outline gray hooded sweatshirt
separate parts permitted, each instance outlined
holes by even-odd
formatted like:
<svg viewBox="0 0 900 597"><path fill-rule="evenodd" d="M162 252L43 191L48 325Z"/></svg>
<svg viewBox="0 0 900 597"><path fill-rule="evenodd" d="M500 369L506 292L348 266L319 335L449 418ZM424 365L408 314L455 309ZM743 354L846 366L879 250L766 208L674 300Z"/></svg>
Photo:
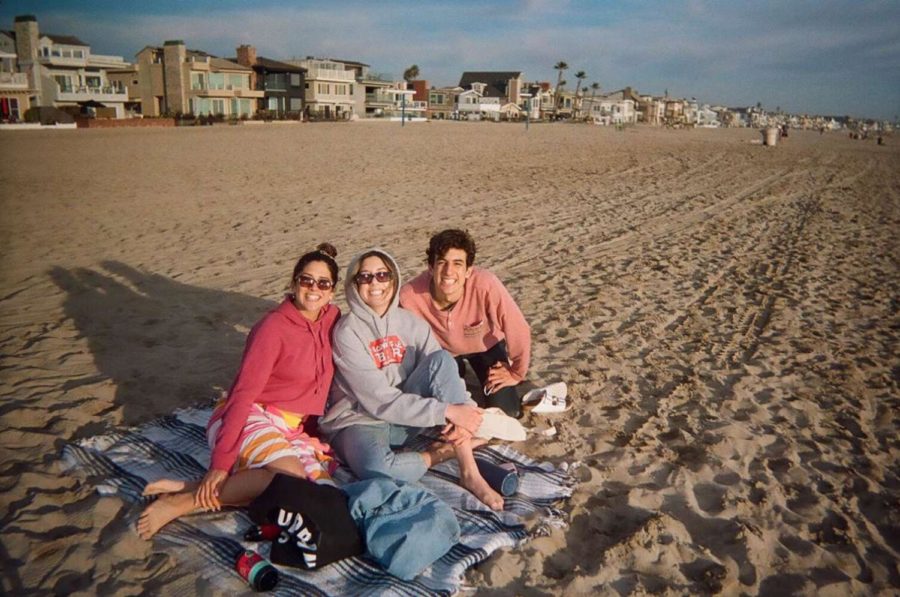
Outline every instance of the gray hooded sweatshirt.
<svg viewBox="0 0 900 597"><path fill-rule="evenodd" d="M395 291L390 307L381 318L362 301L353 278L358 269L359 258L368 250L354 257L347 269L344 291L351 311L336 323L333 339L335 373L326 412L318 424L327 437L348 426L380 424L384 422L415 427L427 427L444 424L447 404L436 398L403 392L401 386L428 354L442 350L426 321L399 307L399 291ZM400 271L393 258L383 250L375 248L389 260L395 273ZM398 272L395 283L397 290L401 285Z"/></svg>

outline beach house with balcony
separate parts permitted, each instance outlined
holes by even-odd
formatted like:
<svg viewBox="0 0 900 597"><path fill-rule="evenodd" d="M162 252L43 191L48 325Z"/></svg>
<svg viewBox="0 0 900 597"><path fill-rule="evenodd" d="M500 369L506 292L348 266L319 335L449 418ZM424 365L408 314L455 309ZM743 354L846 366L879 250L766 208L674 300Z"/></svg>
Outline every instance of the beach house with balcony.
<svg viewBox="0 0 900 597"><path fill-rule="evenodd" d="M182 40L171 40L164 43L163 47L147 46L137 54L138 74L142 113L146 116L158 116L166 114L220 115L229 118L250 117L256 113L259 100L265 97L264 91L251 87L251 76L254 71L249 67L196 50L188 50Z"/></svg>
<svg viewBox="0 0 900 597"><path fill-rule="evenodd" d="M35 92L31 87L28 75L19 71L18 55L15 43L15 36L10 32L0 31L0 122L19 122L31 105L31 99Z"/></svg>
<svg viewBox="0 0 900 597"><path fill-rule="evenodd" d="M357 113L357 105L356 94L365 92L358 86L357 77L363 78L368 65L357 62L307 56L305 59L295 59L285 60L286 63L306 69L304 102L306 115L311 119L337 120L348 119Z"/></svg>
<svg viewBox="0 0 900 597"><path fill-rule="evenodd" d="M467 71L462 74L458 86L467 89L477 89L483 98L497 98L500 105L511 103L521 106L523 82L521 71Z"/></svg>
<svg viewBox="0 0 900 597"><path fill-rule="evenodd" d="M10 115L14 98L20 117L24 113L23 104L27 102L28 106L51 106L74 112L84 112L102 108L119 119L126 116L127 91L112 82L108 75L110 70L126 68L130 65L122 57L94 54L88 44L73 36L40 33L37 19L32 15L20 15L15 18L13 31L0 31L0 47L6 61L2 87Z"/></svg>
<svg viewBox="0 0 900 597"><path fill-rule="evenodd" d="M280 118L288 116L299 116L303 114L305 93L306 68L257 55L256 48L251 45L240 45L236 51L236 57L227 59L252 69L250 84L252 89L263 91L263 97L258 99L257 111L264 111L269 115Z"/></svg>
<svg viewBox="0 0 900 597"><path fill-rule="evenodd" d="M465 90L458 86L449 87L431 88L428 92L427 118L431 119L444 120L453 118L456 107L457 100L457 96Z"/></svg>

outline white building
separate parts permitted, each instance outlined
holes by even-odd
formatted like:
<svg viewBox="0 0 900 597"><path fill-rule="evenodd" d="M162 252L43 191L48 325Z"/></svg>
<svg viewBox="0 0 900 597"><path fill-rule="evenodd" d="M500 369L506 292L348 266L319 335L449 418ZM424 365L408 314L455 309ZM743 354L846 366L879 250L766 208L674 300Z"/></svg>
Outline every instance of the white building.
<svg viewBox="0 0 900 597"><path fill-rule="evenodd" d="M478 88L478 84L474 84L476 88L464 91L456 97L456 107L455 109L456 117L460 119L477 120L484 119L499 120L500 116L501 102L499 97L484 97Z"/></svg>
<svg viewBox="0 0 900 597"><path fill-rule="evenodd" d="M93 54L89 45L75 37L39 33L37 19L31 15L23 15L15 18L15 31L0 31L0 53L16 55L18 72L25 75L30 93L30 106L45 106L77 108L84 112L106 107L118 118L125 117L125 104L128 100L127 90L109 79L108 70L130 68L130 64L121 57Z"/></svg>
<svg viewBox="0 0 900 597"><path fill-rule="evenodd" d="M609 125L632 124L637 123L637 113L634 99L622 97L621 92L593 97L583 98L581 113L597 124Z"/></svg>

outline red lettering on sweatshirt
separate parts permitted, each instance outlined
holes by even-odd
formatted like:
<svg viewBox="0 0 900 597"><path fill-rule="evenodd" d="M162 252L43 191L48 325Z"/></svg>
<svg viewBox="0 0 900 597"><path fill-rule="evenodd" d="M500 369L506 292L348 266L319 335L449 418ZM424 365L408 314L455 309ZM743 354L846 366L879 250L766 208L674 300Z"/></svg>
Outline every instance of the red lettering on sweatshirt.
<svg viewBox="0 0 900 597"><path fill-rule="evenodd" d="M376 365L380 369L391 364L397 364L401 363L406 351L406 347L398 336L392 335L386 337L374 340L369 345L370 352Z"/></svg>

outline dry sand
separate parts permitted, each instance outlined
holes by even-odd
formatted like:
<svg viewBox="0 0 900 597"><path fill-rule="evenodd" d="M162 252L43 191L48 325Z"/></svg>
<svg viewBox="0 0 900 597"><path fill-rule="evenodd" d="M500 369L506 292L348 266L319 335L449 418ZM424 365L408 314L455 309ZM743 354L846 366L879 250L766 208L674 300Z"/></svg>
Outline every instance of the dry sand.
<svg viewBox="0 0 900 597"><path fill-rule="evenodd" d="M147 420L208 399L231 382L249 328L282 294L296 256L325 239L338 245L340 262L373 243L393 250L407 277L421 269L429 233L448 226L467 227L479 242L478 261L504 279L532 325L534 353L531 377L536 383L567 381L575 407L567 414L527 418L527 426L555 425L559 434L517 446L534 457L584 465L574 470L582 482L567 505L571 527L494 556L466 579L484 595L600 594L896 594L900 589L900 472L898 468L900 140L883 147L837 134L796 133L774 149L759 146L757 131L634 129L624 132L590 126L433 123L411 125L357 123L159 130L0 132L0 326L2 330L1 457L3 592L180 593L207 590L169 554L157 553L132 530L137 510L58 469L62 443Z"/></svg>

